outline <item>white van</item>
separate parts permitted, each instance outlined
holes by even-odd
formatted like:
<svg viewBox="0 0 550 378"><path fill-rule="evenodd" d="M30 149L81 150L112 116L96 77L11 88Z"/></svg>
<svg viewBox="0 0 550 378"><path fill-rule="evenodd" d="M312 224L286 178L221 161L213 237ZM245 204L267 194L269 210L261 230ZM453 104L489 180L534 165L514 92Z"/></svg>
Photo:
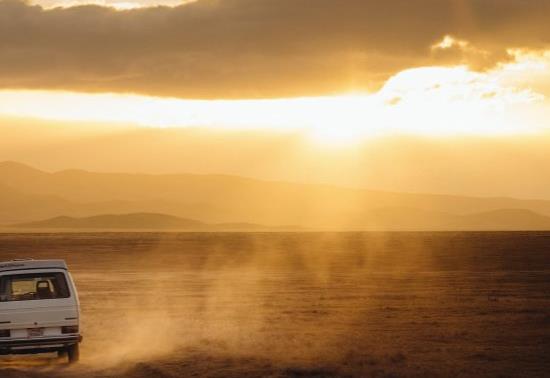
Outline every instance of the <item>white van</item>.
<svg viewBox="0 0 550 378"><path fill-rule="evenodd" d="M79 329L80 307L78 296L73 280L64 261L60 260L15 260L8 262L0 262L0 355L17 354L29 354L57 352L60 357L67 356L70 364L79 360L79 344L82 339Z"/></svg>

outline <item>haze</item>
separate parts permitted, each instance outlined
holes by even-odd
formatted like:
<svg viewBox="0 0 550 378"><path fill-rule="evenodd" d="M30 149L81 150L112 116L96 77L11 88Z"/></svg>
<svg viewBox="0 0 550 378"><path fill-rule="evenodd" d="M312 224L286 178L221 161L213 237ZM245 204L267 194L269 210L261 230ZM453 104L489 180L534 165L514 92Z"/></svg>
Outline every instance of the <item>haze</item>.
<svg viewBox="0 0 550 378"><path fill-rule="evenodd" d="M549 4L542 2L515 2L424 0L415 2L325 1L288 0L110 1L33 1L1 0L0 5L0 161L16 161L50 172L68 169L83 169L97 172L226 174L258 179L406 192L550 199L549 154L550 79Z"/></svg>
<svg viewBox="0 0 550 378"><path fill-rule="evenodd" d="M0 261L65 259L80 293L79 331L83 336L80 362L67 367L64 350L39 356L3 356L31 342L43 352L43 342L57 348L75 329L54 322L61 302L41 292L43 281L37 281L37 293L11 295L23 271L14 271L15 264L3 264L0 313L0 378L361 377L550 377L550 0L0 0Z"/></svg>

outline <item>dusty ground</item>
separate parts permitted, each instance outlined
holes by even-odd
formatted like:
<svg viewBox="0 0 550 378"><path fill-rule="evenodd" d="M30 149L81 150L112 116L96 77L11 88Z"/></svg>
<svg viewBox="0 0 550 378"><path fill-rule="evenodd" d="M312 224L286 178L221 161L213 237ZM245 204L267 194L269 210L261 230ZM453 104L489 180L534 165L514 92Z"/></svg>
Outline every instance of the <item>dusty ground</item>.
<svg viewBox="0 0 550 378"><path fill-rule="evenodd" d="M133 377L244 377L249 376L300 377L351 376L395 377L405 376L524 377L550 377L550 233L449 233L235 234L0 234L0 260L23 257L67 259L81 294L83 325L82 363L70 368L52 356L0 358L0 377Z"/></svg>

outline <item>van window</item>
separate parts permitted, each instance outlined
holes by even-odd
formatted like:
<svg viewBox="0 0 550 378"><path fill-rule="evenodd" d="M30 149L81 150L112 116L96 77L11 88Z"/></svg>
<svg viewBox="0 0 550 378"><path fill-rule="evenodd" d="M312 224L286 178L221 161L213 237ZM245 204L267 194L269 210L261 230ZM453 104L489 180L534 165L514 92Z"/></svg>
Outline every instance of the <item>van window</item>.
<svg viewBox="0 0 550 378"><path fill-rule="evenodd" d="M20 274L0 276L0 302L36 300L53 299L68 298L70 295L66 279L64 273L35 273L31 274Z"/></svg>

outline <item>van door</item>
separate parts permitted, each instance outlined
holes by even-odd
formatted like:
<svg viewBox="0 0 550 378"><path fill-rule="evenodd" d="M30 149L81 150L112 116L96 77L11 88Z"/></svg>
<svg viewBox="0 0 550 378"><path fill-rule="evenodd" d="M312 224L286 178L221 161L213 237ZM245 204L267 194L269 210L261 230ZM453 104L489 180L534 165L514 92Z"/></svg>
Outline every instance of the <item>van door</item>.
<svg viewBox="0 0 550 378"><path fill-rule="evenodd" d="M78 325L78 309L74 293L66 272L62 270L29 271L25 271L4 273L0 277L0 326L4 329L12 329L12 338L26 338L54 336L61 336L61 326L72 325Z"/></svg>

